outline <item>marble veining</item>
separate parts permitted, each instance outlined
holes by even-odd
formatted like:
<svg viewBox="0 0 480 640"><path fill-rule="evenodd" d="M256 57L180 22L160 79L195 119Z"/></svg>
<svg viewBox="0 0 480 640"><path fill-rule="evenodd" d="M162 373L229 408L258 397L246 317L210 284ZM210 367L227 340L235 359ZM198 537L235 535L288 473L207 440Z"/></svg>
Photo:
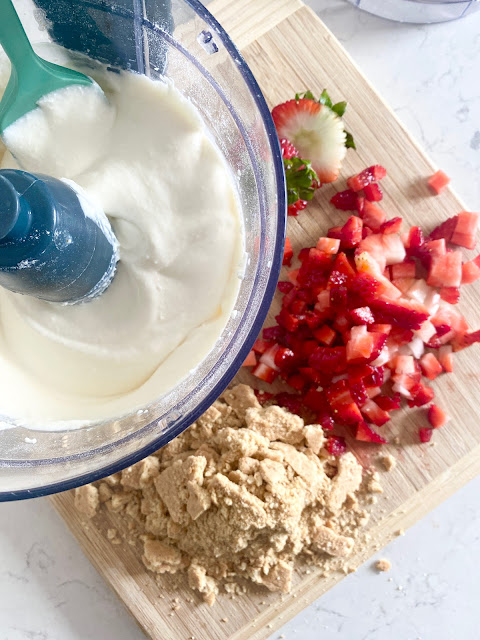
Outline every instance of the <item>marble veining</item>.
<svg viewBox="0 0 480 640"><path fill-rule="evenodd" d="M309 640L383 640L387 636L395 640L478 640L476 601L478 597L477 568L480 564L480 512L478 505L480 482L479 477L375 557L389 557L393 569L387 574L378 574L369 562L271 636L271 640L279 638ZM306 0L343 44L363 71L438 165L452 177L454 187L469 207L477 210L480 206L480 88L477 77L480 66L480 14L459 22L433 26L399 25L360 12L343 0ZM64 525L45 499L0 505L0 640L146 640L143 634L85 557Z"/></svg>

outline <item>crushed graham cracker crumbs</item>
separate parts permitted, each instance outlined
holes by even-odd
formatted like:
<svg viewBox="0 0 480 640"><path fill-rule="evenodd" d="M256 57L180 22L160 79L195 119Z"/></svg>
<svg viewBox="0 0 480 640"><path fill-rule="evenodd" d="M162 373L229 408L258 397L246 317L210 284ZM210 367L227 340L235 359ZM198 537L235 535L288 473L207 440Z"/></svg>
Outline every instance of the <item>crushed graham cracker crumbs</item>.
<svg viewBox="0 0 480 640"><path fill-rule="evenodd" d="M395 467L396 463L396 459L391 454L387 454L385 455L380 455L377 459L378 463L382 466L385 471L389 472Z"/></svg>
<svg viewBox="0 0 480 640"><path fill-rule="evenodd" d="M250 386L240 384L226 391L190 428L153 455L95 485L87 485L75 491L75 506L89 519L100 509L105 508L128 522L118 529L126 530L129 543L142 545L144 566L156 574L186 572L190 588L199 592L207 604L213 605L221 587L231 597L245 593L246 587L237 580L247 579L274 592L290 593L294 566L297 558L319 567L323 575L336 571L351 572L347 559L364 540L362 529L370 516L365 508L370 494L382 492L377 473L364 474L352 452L335 459L323 446L325 440L320 425L305 425L302 419L277 406L262 407ZM116 539L117 531L106 536Z"/></svg>
<svg viewBox="0 0 480 640"><path fill-rule="evenodd" d="M379 559L375 564L375 568L380 572L386 572L390 571L391 567L391 562L387 559Z"/></svg>

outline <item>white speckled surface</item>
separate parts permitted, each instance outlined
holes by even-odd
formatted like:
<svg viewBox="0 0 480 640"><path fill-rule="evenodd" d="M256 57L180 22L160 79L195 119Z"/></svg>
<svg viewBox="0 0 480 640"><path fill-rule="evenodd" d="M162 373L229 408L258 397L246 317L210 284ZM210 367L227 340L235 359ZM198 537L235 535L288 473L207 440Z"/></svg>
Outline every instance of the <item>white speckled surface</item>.
<svg viewBox="0 0 480 640"><path fill-rule="evenodd" d="M369 563L275 633L272 638L311 640L382 640L387 636L395 640L478 640L478 613L475 607L478 596L477 568L480 564L480 481L479 477L377 556L389 558L393 566L389 574L378 574ZM344 45L367 76L440 167L452 177L455 189L473 210L480 207L480 38L480 13L462 22L424 27L394 24L357 11L342 0L307 0ZM83 555L76 543L45 499L0 505L0 640L144 640L144 636Z"/></svg>

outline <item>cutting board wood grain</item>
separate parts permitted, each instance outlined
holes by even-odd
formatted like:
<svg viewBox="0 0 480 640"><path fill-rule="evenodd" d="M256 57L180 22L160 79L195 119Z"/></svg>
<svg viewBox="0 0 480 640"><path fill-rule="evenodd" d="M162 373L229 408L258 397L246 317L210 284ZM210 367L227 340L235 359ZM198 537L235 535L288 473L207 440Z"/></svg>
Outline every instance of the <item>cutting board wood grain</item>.
<svg viewBox="0 0 480 640"><path fill-rule="evenodd" d="M347 99L346 125L355 135L358 152L349 151L342 175L347 176L375 162L385 165L389 173L382 185L385 191L384 207L391 216L402 215L408 224L418 223L428 228L465 207L450 189L439 197L429 195L425 178L432 174L432 165L355 65L339 43L313 12L296 0L213 0L208 7L236 41L271 105L290 98L297 92L309 88L318 94L327 86L334 100ZM242 596L221 595L215 607L210 608L187 589L184 577L156 577L145 570L141 561L141 546L114 545L106 538L109 527L121 530L126 524L114 514L104 512L86 525L74 510L72 492L51 497L52 501L92 562L117 594L148 636L155 640L248 640L262 640L336 583L342 576L320 577L316 571L306 573L304 568L297 572L292 593L287 596L271 594L259 588L250 589ZM480 472L480 421L477 406L480 395L479 350L472 349L456 355L455 374L442 377L433 383L442 404L453 418L445 428L434 433L434 445L416 445L418 427L425 422L424 410L397 413L392 427L383 427L390 439L399 434L402 445L389 447L399 461L394 471L383 476L384 493L373 511L371 522L371 543L351 560L357 566L392 539L400 529L406 529ZM345 220L345 214L334 211L328 201L334 191L345 187L343 178L336 185L322 188L306 212L288 222L288 234L295 249L311 244L331 226ZM474 327L476 311L480 308L480 287L470 286L460 306ZM364 445L355 448L356 455L367 465L374 465L377 449ZM249 382L249 373L243 370L236 379ZM276 301L270 315L272 319L278 306Z"/></svg>

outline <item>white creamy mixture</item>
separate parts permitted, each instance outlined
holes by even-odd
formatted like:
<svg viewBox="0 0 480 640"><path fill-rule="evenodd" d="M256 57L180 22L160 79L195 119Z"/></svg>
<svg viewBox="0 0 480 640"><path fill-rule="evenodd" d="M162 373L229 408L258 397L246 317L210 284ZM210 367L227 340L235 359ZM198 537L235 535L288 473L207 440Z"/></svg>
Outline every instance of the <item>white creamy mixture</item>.
<svg viewBox="0 0 480 640"><path fill-rule="evenodd" d="M23 168L73 180L107 213L121 248L116 278L104 294L91 302L73 306L58 305L0 289L0 412L21 424L56 428L55 421L94 420L118 416L149 402L170 389L206 356L217 340L231 312L238 290L237 270L243 250L243 236L233 179L218 148L213 144L197 111L171 86L134 74L105 72L96 77L111 106L93 95L88 119L101 126L75 136L75 149L68 149L69 129L84 121L85 103L77 87L50 94L43 115L39 109L11 126L6 136ZM49 146L49 132L68 109L70 124ZM19 168L19 164L7 150L1 164L2 168ZM7 75L0 70L0 82Z"/></svg>

